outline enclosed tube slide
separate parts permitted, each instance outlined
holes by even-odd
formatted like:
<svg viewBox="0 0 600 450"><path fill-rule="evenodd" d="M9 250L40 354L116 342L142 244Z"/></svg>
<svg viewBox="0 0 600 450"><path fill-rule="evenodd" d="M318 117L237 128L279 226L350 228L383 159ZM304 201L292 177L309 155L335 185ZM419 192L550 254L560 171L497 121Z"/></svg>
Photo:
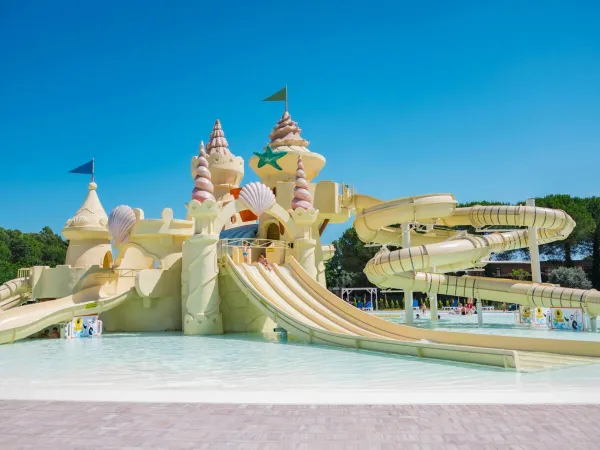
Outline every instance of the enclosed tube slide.
<svg viewBox="0 0 600 450"><path fill-rule="evenodd" d="M383 202L369 197L355 195L356 218L354 225L361 241L384 244L381 251L370 260L364 270L370 281L379 286L436 294L454 295L543 307L582 307L593 317L600 315L600 292L557 287L548 284L482 277L462 276L448 276L443 273L483 266L492 253L528 247L529 241L529 231L525 229L510 230L477 236L462 232L434 231L431 237L424 237L411 232L411 247L390 251L385 245L400 245L402 238L402 229L389 226L397 223L414 222L450 227L461 226L512 226L537 227L539 244L565 239L575 227L573 219L564 211L538 207L520 206L476 206L465 208L456 208L456 201L451 194L432 194Z"/></svg>
<svg viewBox="0 0 600 450"><path fill-rule="evenodd" d="M18 304L21 300L21 295L29 290L29 286L27 278L17 278L0 285L0 312L9 309Z"/></svg>

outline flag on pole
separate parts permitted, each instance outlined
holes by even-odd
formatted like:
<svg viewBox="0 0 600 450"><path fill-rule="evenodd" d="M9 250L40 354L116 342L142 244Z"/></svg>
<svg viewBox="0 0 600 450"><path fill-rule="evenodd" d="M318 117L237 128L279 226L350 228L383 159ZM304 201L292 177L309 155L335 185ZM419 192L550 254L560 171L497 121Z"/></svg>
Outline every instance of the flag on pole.
<svg viewBox="0 0 600 450"><path fill-rule="evenodd" d="M92 159L92 160L69 171L69 173L82 174L87 174L92 175L92 181L94 181L94 159Z"/></svg>
<svg viewBox="0 0 600 450"><path fill-rule="evenodd" d="M264 99L263 101L284 101L285 103L285 109L287 112L288 108L288 101L287 90L287 86L285 86L285 87L272 95Z"/></svg>

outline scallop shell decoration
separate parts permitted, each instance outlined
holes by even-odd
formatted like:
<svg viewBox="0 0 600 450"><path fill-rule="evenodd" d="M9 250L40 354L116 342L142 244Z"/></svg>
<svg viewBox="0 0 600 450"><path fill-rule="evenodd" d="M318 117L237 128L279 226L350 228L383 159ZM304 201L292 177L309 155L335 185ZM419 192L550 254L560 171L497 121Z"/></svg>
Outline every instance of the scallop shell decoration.
<svg viewBox="0 0 600 450"><path fill-rule="evenodd" d="M121 243L128 242L130 233L136 221L136 217L132 208L126 205L120 205L113 209L109 216L108 223L109 231L113 239L114 244L118 245Z"/></svg>
<svg viewBox="0 0 600 450"><path fill-rule="evenodd" d="M276 201L275 197L270 188L263 184L258 182L251 182L243 187L239 195L239 197L250 210L257 216L259 216L270 208Z"/></svg>

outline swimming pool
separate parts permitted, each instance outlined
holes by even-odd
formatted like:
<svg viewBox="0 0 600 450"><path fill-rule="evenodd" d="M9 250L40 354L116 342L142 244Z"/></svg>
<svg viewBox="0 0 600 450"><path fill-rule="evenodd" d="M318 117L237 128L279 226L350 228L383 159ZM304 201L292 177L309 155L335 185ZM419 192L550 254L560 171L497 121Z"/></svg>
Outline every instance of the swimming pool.
<svg viewBox="0 0 600 450"><path fill-rule="evenodd" d="M166 333L162 334L108 334L96 339L66 340L27 340L0 347L0 399L94 400L271 403L343 403L545 402L600 402L600 392L597 381L600 377L600 364L544 372L525 374L493 368L289 342L283 343L256 335L245 334L204 337Z"/></svg>
<svg viewBox="0 0 600 450"><path fill-rule="evenodd" d="M436 329L446 331L455 331L468 332L476 334L489 334L511 336L543 338L600 341L600 332L577 332L569 330L551 330L544 326L533 327L517 323L514 312L503 313L499 312L483 312L483 327L478 327L477 315L466 316L449 314L444 312L440 313L441 318L436 326L430 321L428 312L426 317L414 320L413 326L421 328ZM404 312L383 312L375 314L380 317L393 322L404 324Z"/></svg>

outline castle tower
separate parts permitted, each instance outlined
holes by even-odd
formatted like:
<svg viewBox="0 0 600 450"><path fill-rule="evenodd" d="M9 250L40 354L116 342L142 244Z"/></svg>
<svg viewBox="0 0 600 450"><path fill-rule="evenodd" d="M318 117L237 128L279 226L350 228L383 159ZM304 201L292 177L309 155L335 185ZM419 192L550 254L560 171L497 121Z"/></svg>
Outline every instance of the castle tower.
<svg viewBox="0 0 600 450"><path fill-rule="evenodd" d="M67 221L62 233L69 242L65 264L75 267L83 267L93 265L108 267L112 264L112 256L108 226L108 217L100 201L96 190L98 185L94 182L88 184L88 193L82 205L73 217Z"/></svg>
<svg viewBox="0 0 600 450"><path fill-rule="evenodd" d="M193 335L200 335L223 334L223 329L218 282L217 245L219 241L219 230L215 230L215 222L223 204L215 200L213 183L210 169L203 143L200 143L200 155L195 159L196 165L194 182L195 186L192 192L192 200L187 204L188 218L194 219L195 234L187 239L182 246L182 263L181 286L182 320L184 334ZM226 148L223 144L224 139L219 142L213 140L213 155L224 155Z"/></svg>
<svg viewBox="0 0 600 450"><path fill-rule="evenodd" d="M263 153L255 153L248 163L261 179L263 183L270 187L274 187L278 181L289 182L294 182L296 174L298 157L302 156L306 180L310 181L315 178L324 166L326 161L323 156L308 149L309 142L302 138L299 126L292 118L288 111L285 111L269 136L270 142L265 148Z"/></svg>
<svg viewBox="0 0 600 450"><path fill-rule="evenodd" d="M233 200L233 196L230 195L230 190L239 187L244 175L244 162L243 158L234 156L229 149L229 145L225 137L220 121L217 119L213 127L206 149L207 158L214 185L214 194L217 200L227 202Z"/></svg>
<svg viewBox="0 0 600 450"><path fill-rule="evenodd" d="M192 192L192 198L200 202L201 203L208 199L215 200L215 196L213 194L214 190L214 186L212 182L212 178L207 159L207 155L204 149L204 144L201 140L199 151L199 155L196 161L196 167L194 181L195 186Z"/></svg>
<svg viewBox="0 0 600 450"><path fill-rule="evenodd" d="M309 188L304 169L302 157L298 155L295 184L291 206L290 215L296 226L296 235L294 237L292 254L302 266L312 277L316 279L318 272L316 248L320 241L316 227L316 222L318 218L318 211L314 209L312 202L313 198L308 189Z"/></svg>

